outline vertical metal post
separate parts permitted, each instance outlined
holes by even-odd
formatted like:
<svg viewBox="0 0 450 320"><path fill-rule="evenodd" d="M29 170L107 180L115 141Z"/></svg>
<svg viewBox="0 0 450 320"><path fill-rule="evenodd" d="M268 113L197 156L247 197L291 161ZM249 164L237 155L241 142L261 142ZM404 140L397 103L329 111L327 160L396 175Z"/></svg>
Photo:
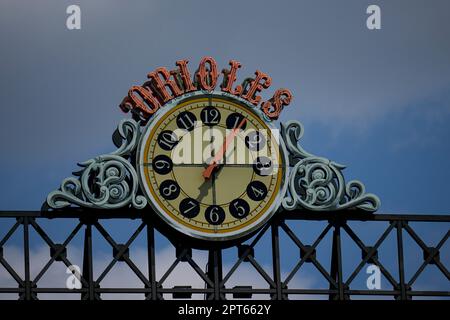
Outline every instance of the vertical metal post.
<svg viewBox="0 0 450 320"><path fill-rule="evenodd" d="M151 283L151 298L152 300L156 300L158 299L157 288L156 278L155 257L155 252L154 231L153 227L148 221L147 224L147 235L148 257L148 269L149 279Z"/></svg>
<svg viewBox="0 0 450 320"><path fill-rule="evenodd" d="M344 291L342 271L342 265L341 244L340 231L341 225L341 221L334 221L328 223L333 223L334 227L332 245L331 269L330 272L331 277L337 282L338 288L338 295L330 294L329 296L329 300L335 300L336 298L339 300L345 300ZM330 290L336 289L330 282Z"/></svg>
<svg viewBox="0 0 450 320"><path fill-rule="evenodd" d="M221 249L214 248L216 249L210 249L208 255L208 267L207 274L209 278L213 281L214 285L214 293L208 296L209 299L220 300L220 284L223 278L222 269L222 254Z"/></svg>
<svg viewBox="0 0 450 320"><path fill-rule="evenodd" d="M402 221L398 221L394 223L396 223L397 239L397 246L399 274L400 295L400 300L407 300L406 290L406 286L404 277L404 261L403 244L402 231L403 227L403 223Z"/></svg>
<svg viewBox="0 0 450 320"><path fill-rule="evenodd" d="M84 240L83 265L83 276L88 283L88 292L81 298L84 300L95 300L94 284L93 275L93 268L92 245L92 223L86 223L85 227L86 225Z"/></svg>
<svg viewBox="0 0 450 320"><path fill-rule="evenodd" d="M24 271L25 275L24 286L25 292L23 296L24 301L25 300L31 300L32 298L31 288L30 273L30 262L29 241L29 224L28 217L23 217L24 243Z"/></svg>
<svg viewBox="0 0 450 320"><path fill-rule="evenodd" d="M282 290L281 278L280 265L280 259L279 240L278 225L274 221L271 226L272 242L272 251L273 271L274 281L276 285L276 294L272 295L272 299L279 300L283 299Z"/></svg>

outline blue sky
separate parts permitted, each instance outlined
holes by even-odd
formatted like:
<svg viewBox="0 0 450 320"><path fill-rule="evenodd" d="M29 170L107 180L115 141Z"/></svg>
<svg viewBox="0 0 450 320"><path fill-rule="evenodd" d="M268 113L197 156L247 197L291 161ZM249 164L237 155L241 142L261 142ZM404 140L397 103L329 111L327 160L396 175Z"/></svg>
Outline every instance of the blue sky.
<svg viewBox="0 0 450 320"><path fill-rule="evenodd" d="M379 213L422 213L449 214L450 208L448 199L450 172L447 166L450 155L449 135L450 103L450 3L446 1L247 1L132 1L45 1L2 1L0 5L0 99L1 167L0 210L38 210L47 194L76 168L76 163L113 150L111 135L120 119L126 116L117 107L130 86L143 83L148 72L159 66L173 67L176 59L189 58L192 71L203 56L212 55L223 68L231 58L244 64L239 74L241 80L259 68L273 77L273 85L266 93L268 98L275 88L287 87L293 92L294 100L279 120L297 119L305 125L302 146L308 151L346 165L346 180L360 179L369 191L378 195L382 203ZM82 30L70 31L65 28L66 6L79 3L82 13ZM382 30L371 31L366 28L366 9L369 4L379 4L382 14ZM430 226L423 229L424 236L435 242L446 229ZM49 232L62 233L66 230L49 223ZM118 226L111 226L119 236L129 233ZM437 287L449 290L449 284L443 280ZM319 229L303 233L312 236Z"/></svg>

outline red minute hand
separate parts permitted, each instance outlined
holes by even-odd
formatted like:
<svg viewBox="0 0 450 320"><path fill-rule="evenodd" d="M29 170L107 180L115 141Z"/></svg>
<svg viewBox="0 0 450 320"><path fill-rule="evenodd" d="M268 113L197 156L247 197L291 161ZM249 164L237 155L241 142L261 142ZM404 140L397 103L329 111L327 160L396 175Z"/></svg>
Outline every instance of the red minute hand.
<svg viewBox="0 0 450 320"><path fill-rule="evenodd" d="M246 123L246 118L243 118L242 120L237 127L233 129L229 135L226 138L223 144L211 162L208 166L203 172L202 174L205 179L209 179L211 177L213 170L217 167L218 163L223 157L226 152L227 149L232 140L234 139L237 134L239 129Z"/></svg>

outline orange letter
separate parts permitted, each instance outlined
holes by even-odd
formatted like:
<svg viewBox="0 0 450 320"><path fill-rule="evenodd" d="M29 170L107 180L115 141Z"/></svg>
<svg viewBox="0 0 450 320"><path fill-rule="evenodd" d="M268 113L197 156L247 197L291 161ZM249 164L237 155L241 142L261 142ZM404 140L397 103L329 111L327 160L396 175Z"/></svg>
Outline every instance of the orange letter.
<svg viewBox="0 0 450 320"><path fill-rule="evenodd" d="M155 86L162 99L162 104L167 102L175 97L179 96L183 93L174 80L170 79L170 73L166 68L162 67L157 69L153 72L149 73L147 76L150 80ZM166 86L172 91L173 96L167 91ZM160 76L162 76L162 80Z"/></svg>
<svg viewBox="0 0 450 320"><path fill-rule="evenodd" d="M270 119L277 120L284 106L289 105L292 99L292 93L287 89L282 88L277 90L272 98L268 101L262 104L262 110Z"/></svg>
<svg viewBox="0 0 450 320"><path fill-rule="evenodd" d="M224 75L224 80L221 86L221 90L225 92L232 93L231 89L233 84L236 80L236 75L237 71L241 66L240 62L239 62L235 60L230 60L229 64L230 66L230 70L225 69L221 70Z"/></svg>
<svg viewBox="0 0 450 320"><path fill-rule="evenodd" d="M151 91L139 86L132 86L128 92L128 96L124 98L121 104L120 103L120 108L125 112L133 111L134 110L141 113L144 118L148 118L159 109L160 105L158 101L152 95Z"/></svg>
<svg viewBox="0 0 450 320"><path fill-rule="evenodd" d="M181 77L183 81L184 87L184 91L185 93L189 92L197 90L196 89L192 82L190 74L188 68L187 69L188 60L179 60L175 62L177 63L176 64L179 68Z"/></svg>
<svg viewBox="0 0 450 320"><path fill-rule="evenodd" d="M218 76L217 69L217 64L215 60L211 57L205 57L201 60L197 74L197 79L201 89L211 91L215 88L217 81ZM206 66L207 62L209 66L208 71Z"/></svg>
<svg viewBox="0 0 450 320"><path fill-rule="evenodd" d="M242 96L242 98L246 99L246 100L254 105L257 105L261 99L261 96L255 96L257 92L259 92L263 89L267 89L271 84L271 78L266 74L258 70L255 73L256 76L254 80L251 81L250 87L247 92L247 93ZM265 81L261 83L260 81Z"/></svg>

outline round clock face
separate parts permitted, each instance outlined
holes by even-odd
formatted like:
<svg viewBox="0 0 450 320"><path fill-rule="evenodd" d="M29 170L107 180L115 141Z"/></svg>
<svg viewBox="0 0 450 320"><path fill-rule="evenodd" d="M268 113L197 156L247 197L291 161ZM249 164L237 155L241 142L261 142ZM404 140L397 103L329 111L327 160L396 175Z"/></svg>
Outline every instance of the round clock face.
<svg viewBox="0 0 450 320"><path fill-rule="evenodd" d="M188 235L198 238L212 240L231 240L245 235L255 230L267 221L278 207L285 189L286 176L285 163L285 150L282 141L254 109L237 100L215 94L186 97L171 107L165 106L154 120L146 126L142 135L137 161L141 186L157 214L171 226Z"/></svg>

